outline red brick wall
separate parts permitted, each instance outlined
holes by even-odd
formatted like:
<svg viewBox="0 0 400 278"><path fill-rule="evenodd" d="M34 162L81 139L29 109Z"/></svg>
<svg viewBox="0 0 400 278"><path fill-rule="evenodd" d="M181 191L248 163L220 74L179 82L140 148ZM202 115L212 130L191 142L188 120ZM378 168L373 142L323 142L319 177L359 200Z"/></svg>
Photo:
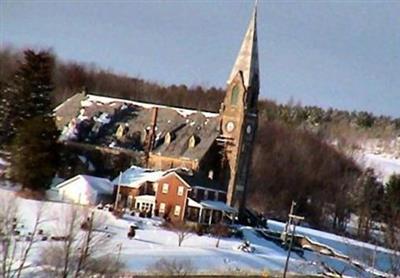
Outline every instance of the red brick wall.
<svg viewBox="0 0 400 278"><path fill-rule="evenodd" d="M175 173L171 173L158 181L158 185L156 195L156 208L158 211L160 216L164 216L168 217L173 221L182 221L184 218L189 188ZM182 196L178 196L178 189L181 185L183 188L183 192ZM175 210L176 206L180 206L180 210L179 215L175 215ZM164 184L168 184L168 191L165 193L163 193L163 188ZM165 209L163 214L160 208L162 203L165 204Z"/></svg>
<svg viewBox="0 0 400 278"><path fill-rule="evenodd" d="M132 209L134 208L134 197L140 195L140 190L136 188L132 188L125 186L120 185L120 190L119 192L121 196L121 199L118 205L120 207L127 207L127 200L129 195L131 195L133 198L133 199L130 209ZM114 186L114 192L113 197L115 201L118 186Z"/></svg>

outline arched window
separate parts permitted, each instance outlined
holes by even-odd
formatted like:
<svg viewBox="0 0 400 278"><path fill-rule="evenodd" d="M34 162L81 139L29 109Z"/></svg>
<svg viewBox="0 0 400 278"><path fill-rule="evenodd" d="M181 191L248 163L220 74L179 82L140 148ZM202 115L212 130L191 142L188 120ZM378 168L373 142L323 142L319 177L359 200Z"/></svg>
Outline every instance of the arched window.
<svg viewBox="0 0 400 278"><path fill-rule="evenodd" d="M239 96L239 86L237 85L235 85L232 90L231 97L231 105L237 105L238 100Z"/></svg>

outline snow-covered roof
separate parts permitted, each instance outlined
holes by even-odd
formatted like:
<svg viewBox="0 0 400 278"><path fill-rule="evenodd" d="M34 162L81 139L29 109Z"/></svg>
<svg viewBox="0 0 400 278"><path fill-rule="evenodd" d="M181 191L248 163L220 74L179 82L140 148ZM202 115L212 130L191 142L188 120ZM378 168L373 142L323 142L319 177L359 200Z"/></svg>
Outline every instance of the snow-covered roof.
<svg viewBox="0 0 400 278"><path fill-rule="evenodd" d="M88 94L76 101L65 101L65 107L62 106L56 110L57 127L62 131L61 140L84 141L89 131L99 135L91 144L98 145L116 147L132 150L142 150L147 146L146 135L153 123L154 112L157 111L157 115L155 127L155 140L151 155L184 158L201 161L220 134L220 117L218 113L186 109L149 103L145 103L124 99ZM123 143L119 141L118 129L122 126L126 126L126 134L120 135L124 137ZM188 142L194 135L198 140L194 147L189 147ZM172 139L165 144L165 138L167 134L172 134ZM89 122L94 123L94 127L86 124Z"/></svg>
<svg viewBox="0 0 400 278"><path fill-rule="evenodd" d="M56 175L57 176L54 176L51 182L50 187L51 188L53 188L57 186L66 180L64 178L60 178L60 177Z"/></svg>
<svg viewBox="0 0 400 278"><path fill-rule="evenodd" d="M188 206L193 207L202 208L201 204L190 198L188 198Z"/></svg>
<svg viewBox="0 0 400 278"><path fill-rule="evenodd" d="M137 188L141 186L143 183L148 182L155 182L161 178L164 175L170 171L156 171L149 169L143 168L136 166L131 166L131 167L124 171L121 175L122 176L118 176L111 182L114 184L120 184L129 187L133 188Z"/></svg>
<svg viewBox="0 0 400 278"><path fill-rule="evenodd" d="M236 209L227 205L224 202L218 201L204 200L206 201L201 201L200 203L203 207L215 210L223 211L231 213L236 213L237 211Z"/></svg>
<svg viewBox="0 0 400 278"><path fill-rule="evenodd" d="M74 177L63 182L55 188L59 189L68 185L75 184L75 186L84 187L85 187L94 191L101 194L112 194L113 192L113 185L108 179L86 175L78 175Z"/></svg>
<svg viewBox="0 0 400 278"><path fill-rule="evenodd" d="M187 109L168 106L142 102L134 101L123 99L111 97L107 97L98 95L91 94L87 94L87 99L83 100L81 103L82 107L84 107L92 105L92 103L98 102L103 104L119 102L122 103L131 104L148 109L149 108L157 107L158 108L163 108L172 109L174 110L183 116L186 117L189 115L200 112L197 110ZM218 113L206 112L201 111L202 114L207 118L217 117L219 115Z"/></svg>
<svg viewBox="0 0 400 278"><path fill-rule="evenodd" d="M137 201L142 202L155 203L155 196L153 195L138 195L140 196L136 196L135 199Z"/></svg>
<svg viewBox="0 0 400 278"><path fill-rule="evenodd" d="M206 208L214 210L222 211L230 213L237 213L237 211L236 209L225 204L224 202L207 200L203 201L200 202L200 203L190 198L188 198L188 206L191 207L202 208Z"/></svg>

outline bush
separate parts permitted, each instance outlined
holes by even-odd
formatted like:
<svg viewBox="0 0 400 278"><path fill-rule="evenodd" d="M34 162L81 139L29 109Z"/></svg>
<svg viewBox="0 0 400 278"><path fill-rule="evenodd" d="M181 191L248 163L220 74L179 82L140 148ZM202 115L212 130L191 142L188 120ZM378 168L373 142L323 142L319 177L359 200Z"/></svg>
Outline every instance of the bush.
<svg viewBox="0 0 400 278"><path fill-rule="evenodd" d="M149 268L149 272L157 276L164 276L168 277L183 276L193 275L196 274L195 268L191 261L192 260L187 259L181 260L174 259L172 260L168 260L164 258L162 258L155 263L150 267Z"/></svg>

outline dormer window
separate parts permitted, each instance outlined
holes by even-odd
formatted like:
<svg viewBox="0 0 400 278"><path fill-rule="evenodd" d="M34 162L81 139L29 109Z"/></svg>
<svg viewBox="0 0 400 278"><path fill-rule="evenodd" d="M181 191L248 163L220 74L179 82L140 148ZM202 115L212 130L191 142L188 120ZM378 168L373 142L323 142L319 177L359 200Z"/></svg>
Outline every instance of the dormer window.
<svg viewBox="0 0 400 278"><path fill-rule="evenodd" d="M195 135L192 135L189 139L188 146L189 144L189 148L193 148L200 142L200 138Z"/></svg>
<svg viewBox="0 0 400 278"><path fill-rule="evenodd" d="M173 141L175 137L173 133L169 132L165 135L165 139L164 142L167 146L168 145Z"/></svg>
<svg viewBox="0 0 400 278"><path fill-rule="evenodd" d="M116 132L116 135L117 139L121 139L127 134L129 130L129 126L126 124L120 124Z"/></svg>

